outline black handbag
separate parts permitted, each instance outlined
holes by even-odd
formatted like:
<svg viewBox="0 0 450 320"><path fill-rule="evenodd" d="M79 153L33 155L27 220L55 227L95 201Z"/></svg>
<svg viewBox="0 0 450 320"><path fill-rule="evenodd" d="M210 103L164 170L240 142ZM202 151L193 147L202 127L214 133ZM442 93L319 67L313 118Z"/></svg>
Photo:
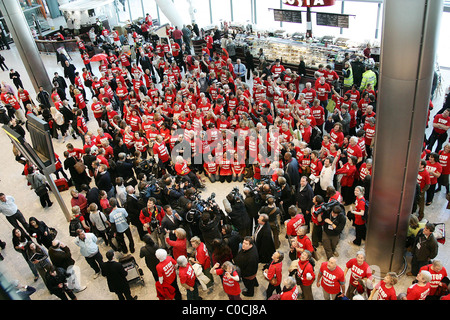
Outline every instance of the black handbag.
<svg viewBox="0 0 450 320"><path fill-rule="evenodd" d="M37 196L38 195L40 197L46 194L47 192L47 187L45 183L43 183L43 184L39 186L34 190ZM35 177L33 175L33 181Z"/></svg>

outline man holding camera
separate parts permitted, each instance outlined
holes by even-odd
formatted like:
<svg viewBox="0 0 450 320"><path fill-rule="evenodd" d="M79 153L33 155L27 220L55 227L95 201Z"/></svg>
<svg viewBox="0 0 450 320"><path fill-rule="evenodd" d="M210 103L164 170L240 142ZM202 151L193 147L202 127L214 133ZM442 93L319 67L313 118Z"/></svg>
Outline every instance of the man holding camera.
<svg viewBox="0 0 450 320"><path fill-rule="evenodd" d="M342 210L341 206L337 204L325 211L321 218L324 222L323 226L322 241L323 246L326 254L327 260L334 256L338 258L338 253L336 252L336 248L340 239L340 235L345 226L346 222L346 218Z"/></svg>
<svg viewBox="0 0 450 320"><path fill-rule="evenodd" d="M147 206L141 210L139 215L139 219L142 224L144 228L146 228L151 237L155 243L159 245L160 248L165 248L166 244L164 234L161 230L161 223L165 215L164 209L160 206L156 205L156 198L150 197L147 202Z"/></svg>
<svg viewBox="0 0 450 320"><path fill-rule="evenodd" d="M231 224L235 227L241 236L243 238L252 234L252 221L247 213L245 205L238 190L236 188L227 195L223 202L224 202L225 211L227 212L231 220Z"/></svg>
<svg viewBox="0 0 450 320"><path fill-rule="evenodd" d="M272 232L274 242L276 250L280 247L279 233L280 235L280 227L278 219L281 214L280 210L276 205L275 201L275 197L271 195L268 195L267 198L265 207L264 205L259 212L261 214L266 214L268 217L268 223Z"/></svg>

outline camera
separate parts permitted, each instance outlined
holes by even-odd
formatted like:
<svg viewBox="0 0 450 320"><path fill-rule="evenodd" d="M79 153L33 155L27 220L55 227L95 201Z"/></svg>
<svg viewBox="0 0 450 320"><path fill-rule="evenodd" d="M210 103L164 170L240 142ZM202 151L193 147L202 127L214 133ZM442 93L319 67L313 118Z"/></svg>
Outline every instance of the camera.
<svg viewBox="0 0 450 320"><path fill-rule="evenodd" d="M313 213L317 215L329 212L336 206L342 206L337 200L333 200L327 203L323 203L321 207ZM345 210L342 210L342 212L345 212Z"/></svg>

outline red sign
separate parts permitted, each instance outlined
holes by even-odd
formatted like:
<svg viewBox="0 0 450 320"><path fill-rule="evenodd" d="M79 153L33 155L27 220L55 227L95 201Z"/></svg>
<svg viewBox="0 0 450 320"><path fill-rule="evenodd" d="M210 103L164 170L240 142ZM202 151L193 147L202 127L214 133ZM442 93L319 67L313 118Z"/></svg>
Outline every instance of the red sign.
<svg viewBox="0 0 450 320"><path fill-rule="evenodd" d="M334 5L336 0L283 0L283 3L287 5L295 6L300 7L315 7L326 6L330 6Z"/></svg>

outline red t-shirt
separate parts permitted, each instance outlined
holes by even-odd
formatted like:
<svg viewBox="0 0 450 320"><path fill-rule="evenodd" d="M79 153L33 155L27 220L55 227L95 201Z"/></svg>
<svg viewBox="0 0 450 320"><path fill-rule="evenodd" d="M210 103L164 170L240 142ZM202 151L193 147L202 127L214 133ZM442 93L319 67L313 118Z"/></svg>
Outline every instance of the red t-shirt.
<svg viewBox="0 0 450 320"><path fill-rule="evenodd" d="M224 290L226 294L234 296L238 295L242 292L241 291L239 283L231 278L230 278L223 276L222 278L222 282ZM216 274L220 276L221 275L225 273L223 269L216 269ZM237 271L234 271L232 275L233 277L238 276L238 275Z"/></svg>
<svg viewBox="0 0 450 320"><path fill-rule="evenodd" d="M425 298L429 295L430 291L430 283L428 283L424 286L420 286L416 283L415 283L407 289L407 300L425 300Z"/></svg>
<svg viewBox="0 0 450 320"><path fill-rule="evenodd" d="M437 183L437 177L430 173L430 171L434 173L442 173L442 167L439 162L436 162L433 164L432 165L430 161L427 161L426 170L429 171L430 175L430 184L433 185Z"/></svg>
<svg viewBox="0 0 450 320"><path fill-rule="evenodd" d="M330 294L338 294L341 290L341 285L345 284L345 279L343 270L337 265L334 270L330 271L327 267L328 261L322 263L319 271L322 275L320 284L325 291Z"/></svg>
<svg viewBox="0 0 450 320"><path fill-rule="evenodd" d="M176 279L176 272L175 268L176 262L171 256L168 256L165 260L161 262L156 266L158 277L162 277L163 279L163 283L170 284L172 284Z"/></svg>
<svg viewBox="0 0 450 320"><path fill-rule="evenodd" d="M182 284L184 283L191 287L194 287L196 278L194 270L190 264L186 264L188 265L185 267L179 267L178 272L181 285Z"/></svg>
<svg viewBox="0 0 450 320"><path fill-rule="evenodd" d="M397 300L397 295L394 286L390 287L392 288L387 288L385 282L382 280L373 288L378 290L377 299L378 300Z"/></svg>
<svg viewBox="0 0 450 320"><path fill-rule="evenodd" d="M421 271L426 270L424 271L429 271L432 277L432 279L430 282L430 291L429 295L435 295L437 289L439 285L443 278L447 277L447 272L445 268L443 267L440 272L433 271L430 267L433 265L431 264L424 266L419 270Z"/></svg>
<svg viewBox="0 0 450 320"><path fill-rule="evenodd" d="M352 258L354 259L350 259L346 264L346 266L351 272L350 279L350 283L352 283L358 280L358 279L371 278L372 274L372 272L367 262L364 261L362 265L358 265L357 260L356 258Z"/></svg>
<svg viewBox="0 0 450 320"><path fill-rule="evenodd" d="M297 286L294 286L291 290L284 292L280 295L280 300L297 300L299 291Z"/></svg>
<svg viewBox="0 0 450 320"><path fill-rule="evenodd" d="M211 265L211 259L209 255L208 251L205 244L202 241L196 249L195 258L201 265L204 270L207 269L209 269Z"/></svg>
<svg viewBox="0 0 450 320"><path fill-rule="evenodd" d="M433 124L437 123L442 124L446 126L450 126L450 116L449 116L445 118L442 114L438 114L434 117ZM434 128L434 132L435 130L437 134L438 133L441 134L446 132L447 131L442 129L436 128Z"/></svg>
<svg viewBox="0 0 450 320"><path fill-rule="evenodd" d="M444 150L441 150L438 152L439 156L439 163L441 164L442 170L442 174L447 175L445 174L450 174L450 169L449 158L450 154L445 152Z"/></svg>
<svg viewBox="0 0 450 320"><path fill-rule="evenodd" d="M270 281L273 277L276 277L277 281L275 285L275 286L279 286L281 284L282 280L282 262L280 262L276 263L272 262L269 267L267 273L267 277Z"/></svg>
<svg viewBox="0 0 450 320"><path fill-rule="evenodd" d="M417 182L420 186L420 191L421 189L422 191L425 186L430 184L430 176L427 170L425 168L423 171L419 171L418 174L417 178Z"/></svg>
<svg viewBox="0 0 450 320"><path fill-rule="evenodd" d="M298 214L289 220L286 226L286 234L289 236L297 236L297 230L306 223L303 215L302 214Z"/></svg>
<svg viewBox="0 0 450 320"><path fill-rule="evenodd" d="M310 286L314 282L315 278L314 270L312 265L308 260L306 261L301 261L299 258L298 263L297 274L300 279L302 280L302 284L306 286ZM307 277L309 273L312 277L312 278L308 280Z"/></svg>

